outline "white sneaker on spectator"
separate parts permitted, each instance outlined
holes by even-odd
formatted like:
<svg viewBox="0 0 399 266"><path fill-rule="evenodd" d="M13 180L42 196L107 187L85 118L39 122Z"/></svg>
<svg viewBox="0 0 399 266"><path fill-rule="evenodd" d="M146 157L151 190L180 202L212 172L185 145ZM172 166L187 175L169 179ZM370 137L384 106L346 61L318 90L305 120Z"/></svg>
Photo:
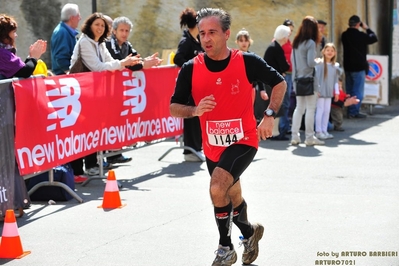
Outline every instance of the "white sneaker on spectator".
<svg viewBox="0 0 399 266"><path fill-rule="evenodd" d="M204 160L200 160L202 159L196 155L192 153L188 154L184 154L184 160L190 162L201 162ZM197 153L200 157L201 155Z"/></svg>
<svg viewBox="0 0 399 266"><path fill-rule="evenodd" d="M305 141L305 143L307 146L320 145L324 145L325 143L325 142L320 140L314 136L313 136L309 138L308 137Z"/></svg>
<svg viewBox="0 0 399 266"><path fill-rule="evenodd" d="M328 139L327 135L325 133L321 132L315 134L316 138L318 138L320 140L324 140Z"/></svg>
<svg viewBox="0 0 399 266"><path fill-rule="evenodd" d="M91 176L95 176L100 174L99 167L95 166L97 167L93 167L86 170L87 174L87 175Z"/></svg>
<svg viewBox="0 0 399 266"><path fill-rule="evenodd" d="M327 132L322 133L326 136L326 139L331 139L335 137L331 134Z"/></svg>
<svg viewBox="0 0 399 266"><path fill-rule="evenodd" d="M299 145L297 144L301 143L301 139L300 139L299 135L292 135L291 141L291 145Z"/></svg>

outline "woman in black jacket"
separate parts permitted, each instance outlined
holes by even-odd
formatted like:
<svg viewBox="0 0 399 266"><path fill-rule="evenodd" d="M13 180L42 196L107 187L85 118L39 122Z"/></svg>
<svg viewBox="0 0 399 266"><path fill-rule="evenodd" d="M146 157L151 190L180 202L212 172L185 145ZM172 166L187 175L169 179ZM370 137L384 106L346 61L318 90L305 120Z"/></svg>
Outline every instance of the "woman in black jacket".
<svg viewBox="0 0 399 266"><path fill-rule="evenodd" d="M279 25L276 29L274 35L274 39L265 51L264 60L278 72L284 76L286 71L288 71L290 66L285 57L282 47L288 40L291 31L289 27L283 25ZM275 123L275 127L273 131L273 136L270 140L290 140L285 136L286 134L283 128L279 128L279 117L283 115L284 113L288 112L288 107L283 104L278 112L277 117ZM268 89L266 87L266 92ZM288 97L288 94L285 96Z"/></svg>
<svg viewBox="0 0 399 266"><path fill-rule="evenodd" d="M183 32L183 36L180 41L174 59L174 63L180 67L186 62L203 52L200 44L196 22L196 11L191 8L187 8L181 12L180 19L180 24L181 28L185 28ZM184 146L189 146L197 152L196 156L189 150L185 150L183 151L185 161L205 161L205 158L202 153L202 143L200 123L198 117L194 117L192 118L184 119L184 130L183 134L184 142ZM193 99L191 96L188 100L189 105L195 106Z"/></svg>

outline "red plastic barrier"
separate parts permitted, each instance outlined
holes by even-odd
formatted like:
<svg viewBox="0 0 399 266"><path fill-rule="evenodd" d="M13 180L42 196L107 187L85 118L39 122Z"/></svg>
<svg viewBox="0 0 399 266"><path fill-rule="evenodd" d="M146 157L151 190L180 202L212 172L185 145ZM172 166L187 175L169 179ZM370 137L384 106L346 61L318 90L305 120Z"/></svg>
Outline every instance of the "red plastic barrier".
<svg viewBox="0 0 399 266"><path fill-rule="evenodd" d="M96 151L116 149L127 146L139 141L147 141L179 135L183 130L183 124L182 119L171 117L169 110L170 98L173 92L177 75L179 69L175 67L164 67L132 72L128 70L111 72L107 71L48 77L41 79L26 79L13 82L16 106L16 125L15 152L21 175L27 174L48 169L73 160Z"/></svg>

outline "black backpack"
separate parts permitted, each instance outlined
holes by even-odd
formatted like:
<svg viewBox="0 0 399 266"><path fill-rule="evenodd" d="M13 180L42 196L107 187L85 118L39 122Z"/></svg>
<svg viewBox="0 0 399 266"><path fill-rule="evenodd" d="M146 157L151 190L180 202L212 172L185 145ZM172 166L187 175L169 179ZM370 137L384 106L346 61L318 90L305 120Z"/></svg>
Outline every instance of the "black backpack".
<svg viewBox="0 0 399 266"><path fill-rule="evenodd" d="M73 198L65 189L57 186L44 186L38 188L35 192L30 195L31 201L46 201L50 200L59 201L67 201ZM75 189L74 176L72 168L69 163L62 165L53 168L54 176L54 180L65 184L73 190ZM49 181L48 172L46 172L35 176L27 180L27 187L28 191L34 186L39 183L45 181Z"/></svg>

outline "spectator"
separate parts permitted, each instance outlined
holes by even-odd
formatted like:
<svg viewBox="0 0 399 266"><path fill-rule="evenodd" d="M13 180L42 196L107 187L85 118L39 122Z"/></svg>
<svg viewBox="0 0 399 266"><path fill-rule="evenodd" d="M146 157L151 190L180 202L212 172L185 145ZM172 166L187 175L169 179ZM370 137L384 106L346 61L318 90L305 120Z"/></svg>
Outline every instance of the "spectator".
<svg viewBox="0 0 399 266"><path fill-rule="evenodd" d="M320 37L319 31L317 25L317 21L311 16L307 16L303 19L293 42L293 51L291 61L293 64L293 79L303 77L312 77L314 74L316 64L319 62L316 51L317 43L319 43ZM301 125L303 115L305 114L305 137L306 135L305 143L307 146L318 145L323 145L324 141L317 139L314 134L314 120L316 108L316 104L318 96L317 91L317 82L314 82L314 92L312 95L302 96L296 96L296 107L294 111L292 122L292 128L291 145L297 145L301 142L299 130ZM294 90L296 90L296 84L294 81Z"/></svg>
<svg viewBox="0 0 399 266"><path fill-rule="evenodd" d="M84 23L82 27L82 35L75 46L71 60L71 65L72 67L78 58L79 52L83 62L90 71L118 70L122 70L126 67L141 64L142 61L139 55L133 56L130 54L121 60L113 59L106 47L105 42L108 36L109 30L106 19L104 17L101 13L96 12L89 16ZM97 154L94 153L84 157L84 161L87 174L91 176L99 175L99 169L97 161ZM72 167L75 175L84 175L83 166L83 158L80 158L71 162Z"/></svg>
<svg viewBox="0 0 399 266"><path fill-rule="evenodd" d="M252 38L250 36L249 32L244 28L237 33L236 37L236 41L235 41L237 45L239 50L245 52L250 52L249 49L253 42Z"/></svg>
<svg viewBox="0 0 399 266"><path fill-rule="evenodd" d="M112 18L104 14L103 15L105 19L106 19L109 30L108 36L107 40L109 40L110 35L111 37L112 26L112 22L113 22ZM112 169L114 166L110 163L104 159L103 160L102 165L103 163L103 169L106 170ZM115 157L120 157L117 155L115 155ZM129 162L131 159L130 157L130 159ZM111 157L113 157L112 155Z"/></svg>
<svg viewBox="0 0 399 266"><path fill-rule="evenodd" d="M323 49L327 42L325 37L325 33L327 22L326 22L323 20L319 19L318 21L317 19L318 27L319 31L321 35L320 50L321 51Z"/></svg>
<svg viewBox="0 0 399 266"><path fill-rule="evenodd" d="M37 64L37 61L46 50L47 46L47 42L43 40L38 40L34 43L30 45L29 50L29 55L24 62L21 58L16 55L16 46L15 42L17 37L17 30L18 26L16 21L13 17L6 14L0 14L0 79L5 79L9 78L16 77L26 78L32 75L34 71Z"/></svg>
<svg viewBox="0 0 399 266"><path fill-rule="evenodd" d="M360 101L355 97L357 96L349 96L351 95L345 93L342 86L342 78L339 78L338 82L339 88L339 92L338 101L336 101L332 100L331 105L331 112L330 119L334 130L337 131L344 131L344 128L342 127L343 121L343 107L347 107L351 105L357 104Z"/></svg>
<svg viewBox="0 0 399 266"><path fill-rule="evenodd" d="M106 40L106 46L109 52L114 59L121 60L130 54L134 56L138 54L136 50L134 50L131 44L128 40L131 31L133 26L132 22L126 17L118 17L113 20L111 28L112 32L110 38ZM157 56L157 52L151 56L144 59L142 64L138 64L133 66L128 66L129 69L133 70L139 70L143 68L149 68L154 66L158 66L162 61ZM107 157L107 162L111 164L121 163L125 163L130 161L133 159L130 157L126 157L121 154Z"/></svg>
<svg viewBox="0 0 399 266"><path fill-rule="evenodd" d="M0 14L0 79L5 79L15 77L27 78L32 75L37 64L37 61L46 50L47 45L46 41L39 40L29 46L29 56L24 62L16 54L16 46L17 30L18 26L16 21L13 17L6 14ZM19 173L17 164L15 164L15 169L14 173L6 169L4 173L8 173L12 175L14 198L9 200L13 202L13 207L19 210L18 217L22 217L24 213L23 209L29 206L30 201L24 179ZM2 126L6 124L3 120L2 122ZM12 167L14 163L10 163ZM5 131L1 131L2 134Z"/></svg>
<svg viewBox="0 0 399 266"><path fill-rule="evenodd" d="M352 96L356 96L359 101L357 105L352 105L347 108L347 114L348 118L366 118L365 114L360 113L361 102L363 99L365 78L369 68L366 56L367 56L367 46L378 41L374 32L368 27L366 23L361 21L357 15L352 15L349 20L349 27L346 31L342 33L341 39L343 46L343 59L345 74L345 78L346 92ZM361 27L365 32L358 31Z"/></svg>
<svg viewBox="0 0 399 266"><path fill-rule="evenodd" d="M107 24L109 28L109 37L112 33L112 26L113 20L110 16L103 14L103 15L107 22Z"/></svg>
<svg viewBox="0 0 399 266"><path fill-rule="evenodd" d="M290 66L284 77L287 84L287 88L282 105L282 108L286 108L287 112L283 113L279 121L279 132L285 132L290 135L291 131L291 120L296 104L295 94L292 87L292 65L291 60L292 48L292 44L289 37L287 41L282 47L283 51L287 61ZM283 23L284 26L288 26L290 29L290 37L294 29L294 23L291 19L286 19Z"/></svg>
<svg viewBox="0 0 399 266"><path fill-rule="evenodd" d="M189 117L198 116L200 119L208 172L211 176L210 187L210 194L214 208L214 213L219 232L219 244L215 259L212 265L233 265L238 259L231 240L231 228L233 223L238 227L243 235L242 242L244 248L242 259L243 264L250 264L257 258L259 250L258 243L263 235L264 228L260 223L251 224L247 218L247 206L241 192L240 177L252 161L257 151L259 140L271 137L275 113L279 110L285 91L286 85L283 78L260 57L252 53L247 53L227 48L227 42L230 35L231 16L222 9L204 8L198 12L197 19L201 43L205 53L199 55L183 65L178 75L174 94L171 99L170 111L173 117ZM256 80L268 84L273 88L269 107L265 112L264 117L257 128L252 109L253 101L253 84ZM187 100L192 95L195 105L188 104Z"/></svg>
<svg viewBox="0 0 399 266"><path fill-rule="evenodd" d="M56 27L53 31L51 38L50 49L51 47L51 58L52 72L56 75L60 75L68 73L70 64L70 60L77 40L76 37L78 34L77 28L81 18L79 10L78 5L70 3L66 3L63 7L61 11L61 21Z"/></svg>
<svg viewBox="0 0 399 266"><path fill-rule="evenodd" d="M267 107L269 102L265 102L269 99L268 94L267 94L263 84L260 82L255 82L254 85L255 89L254 94L255 92L254 103L254 114L258 124L261 120L262 120L264 115L264 111ZM237 33L236 38L236 43L238 47L239 50L245 52L250 52L248 48L252 45L253 41L250 36L248 31L244 29L242 29Z"/></svg>
<svg viewBox="0 0 399 266"><path fill-rule="evenodd" d="M279 73L283 76L285 76L285 71L289 70L290 66L287 61L282 48L282 44L283 45L288 41L291 31L289 27L284 25L280 25L275 29L274 36L274 40L268 47L265 52L264 56L264 60ZM283 103L276 117L275 124L274 135L269 139L274 140L289 140L286 136L286 131L282 130L281 132L279 129L279 124L280 116L288 112L288 107L284 103L283 99ZM288 96L286 92L284 99Z"/></svg>
<svg viewBox="0 0 399 266"><path fill-rule="evenodd" d="M51 50L51 59L52 73L55 75L62 75L68 73L70 64L70 60L73 53L73 50L77 41L77 37L78 33L77 29L81 18L78 5L71 3L67 3L62 7L61 12L61 21L55 28L52 33L50 46ZM74 173L74 179L75 183L82 183L88 179L83 174Z"/></svg>
<svg viewBox="0 0 399 266"><path fill-rule="evenodd" d="M316 79L315 79L318 83L318 95L315 118L316 136L319 139L324 140L333 138L332 134L328 133L328 124L330 115L331 105L331 98L335 97L334 98L334 102L338 102L339 92L338 82L339 70L338 71L339 65L336 61L336 56L337 54L335 46L333 43L327 43L321 52L323 56L322 63L317 65L316 66Z"/></svg>
<svg viewBox="0 0 399 266"><path fill-rule="evenodd" d="M193 8L187 7L180 13L180 26L183 30L183 35L178 45L177 51L174 57L174 63L181 68L183 64L203 52L199 39L196 18L196 12ZM202 142L200 122L198 117L190 117L183 120L184 125L183 136L184 146L190 147L197 152L194 154L189 150L185 149L183 152L185 161L196 162L198 161L203 162L205 159L202 153ZM188 100L190 105L194 107L194 102L191 96Z"/></svg>
<svg viewBox="0 0 399 266"><path fill-rule="evenodd" d="M136 56L139 54L132 46L128 39L133 26L132 22L126 17L118 17L113 20L111 28L111 36L105 43L108 50L111 56L115 59L121 60L129 55ZM154 54L143 59L142 59L140 64L136 64L131 66L126 67L134 71L143 69L147 69L155 66L159 66L162 61L158 56L158 53L154 53Z"/></svg>

